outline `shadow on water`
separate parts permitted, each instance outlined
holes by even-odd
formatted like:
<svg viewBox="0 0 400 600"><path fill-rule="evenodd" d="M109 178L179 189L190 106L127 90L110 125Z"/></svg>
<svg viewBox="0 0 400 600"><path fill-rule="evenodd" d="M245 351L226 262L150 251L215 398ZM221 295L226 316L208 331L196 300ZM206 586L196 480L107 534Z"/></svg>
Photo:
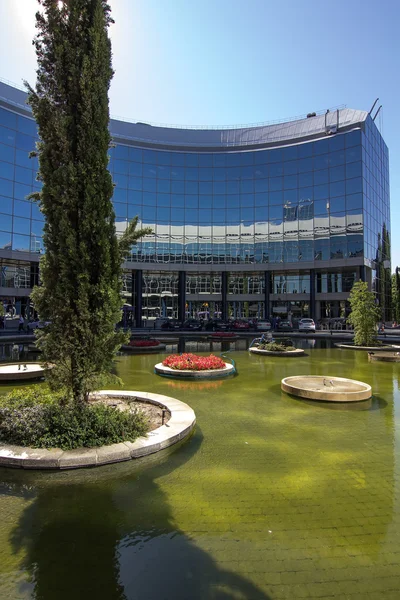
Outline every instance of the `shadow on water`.
<svg viewBox="0 0 400 600"><path fill-rule="evenodd" d="M164 458L150 461L151 468L138 466L134 461L92 470L46 474L1 471L1 492L24 498L31 502L22 514L11 535L11 542L14 554L21 552L24 558L20 567L29 573L35 600L100 599L108 600L171 599L210 599L221 600L238 599L269 600L268 596L247 579L219 567L210 555L193 543L189 536L175 526L166 495L156 480L187 462L200 448L203 438L199 428L195 435L177 451L164 453Z"/></svg>

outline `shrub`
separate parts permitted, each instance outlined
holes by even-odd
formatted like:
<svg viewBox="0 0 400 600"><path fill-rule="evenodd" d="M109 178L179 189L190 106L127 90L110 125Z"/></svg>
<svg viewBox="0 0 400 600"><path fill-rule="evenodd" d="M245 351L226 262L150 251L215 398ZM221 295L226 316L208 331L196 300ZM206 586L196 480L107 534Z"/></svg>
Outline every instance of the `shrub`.
<svg viewBox="0 0 400 600"><path fill-rule="evenodd" d="M102 404L84 404L80 406L66 399L61 393L57 394L38 388L27 388L20 390L15 390L0 399L0 441L25 446L48 448L57 447L64 449L72 449L82 447L92 447L128 441L134 441L137 437L146 433L148 429L147 419L141 411L122 411L117 408Z"/></svg>
<svg viewBox="0 0 400 600"><path fill-rule="evenodd" d="M170 355L163 361L163 365L176 370L194 370L196 371L220 369L225 367L225 362L220 358L211 354L210 356L204 357L189 353L185 353L180 355L174 354L175 355Z"/></svg>
<svg viewBox="0 0 400 600"><path fill-rule="evenodd" d="M271 342L267 343L259 344L258 348L261 349L269 351L280 352L291 351L296 349L292 346L285 345L281 343L275 342Z"/></svg>

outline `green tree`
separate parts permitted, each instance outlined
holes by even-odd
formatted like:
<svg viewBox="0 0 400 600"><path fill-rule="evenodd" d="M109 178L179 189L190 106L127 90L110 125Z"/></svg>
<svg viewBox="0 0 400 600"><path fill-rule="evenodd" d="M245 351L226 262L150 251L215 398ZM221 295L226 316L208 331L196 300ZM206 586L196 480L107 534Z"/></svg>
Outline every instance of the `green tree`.
<svg viewBox="0 0 400 600"><path fill-rule="evenodd" d="M399 267L396 267L395 272L392 276L392 317L398 324L400 320L400 272Z"/></svg>
<svg viewBox="0 0 400 600"><path fill-rule="evenodd" d="M40 264L41 286L34 289L32 296L41 318L52 322L39 340L46 362L54 364L49 382L54 388L65 387L76 403L85 402L100 375L109 372L115 351L124 340L124 333L115 333L115 325L121 318L122 259L132 245L151 229L136 230L137 218L130 223L121 238L117 239L112 201L113 183L108 168L108 150L110 145L108 91L113 72L111 62L111 46L107 30L112 21L108 4L103 0L37 0L42 10L36 14L37 35L34 41L38 63L37 78L35 90L27 84L28 100L37 123L40 140L37 145L39 164L38 180L42 182L42 190L30 196L38 202L45 219L44 232L45 255Z"/></svg>
<svg viewBox="0 0 400 600"><path fill-rule="evenodd" d="M348 320L352 325L354 329L354 341L355 345L366 346L370 346L375 344L377 339L377 334L376 325L379 321L381 312L375 301L375 293L368 291L368 284L360 280L353 285L349 299L351 310Z"/></svg>

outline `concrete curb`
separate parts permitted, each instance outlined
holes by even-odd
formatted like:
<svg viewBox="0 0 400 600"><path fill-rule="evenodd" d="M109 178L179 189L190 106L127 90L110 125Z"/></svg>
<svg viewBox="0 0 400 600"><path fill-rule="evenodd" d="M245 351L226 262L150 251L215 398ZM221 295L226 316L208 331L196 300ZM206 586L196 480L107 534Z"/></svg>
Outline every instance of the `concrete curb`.
<svg viewBox="0 0 400 600"><path fill-rule="evenodd" d="M6 467L47 470L47 469L72 469L86 467L92 467L144 457L164 449L188 437L195 427L196 419L194 411L186 404L174 398L158 394L136 391L103 390L96 393L97 397L103 395L129 399L135 398L143 402L147 402L165 408L172 414L168 423L148 433L146 437L140 437L134 442L126 442L95 448L81 448L67 451L57 448L51 450L8 445L0 442L0 467Z"/></svg>

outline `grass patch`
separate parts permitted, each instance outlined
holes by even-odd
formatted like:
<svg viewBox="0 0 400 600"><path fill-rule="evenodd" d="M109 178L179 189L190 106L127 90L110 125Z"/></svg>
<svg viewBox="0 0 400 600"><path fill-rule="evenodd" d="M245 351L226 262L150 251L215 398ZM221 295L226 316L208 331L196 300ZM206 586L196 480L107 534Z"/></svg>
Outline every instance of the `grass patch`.
<svg viewBox="0 0 400 600"><path fill-rule="evenodd" d="M0 441L11 444L41 448L52 448L57 447L66 450L83 447L94 447L127 441L133 441L147 432L149 428L147 418L140 410L130 411L122 411L116 408L102 404L85 404L81 408L66 400L64 394L51 392L45 388L33 388L16 389L7 395L0 398Z"/></svg>

